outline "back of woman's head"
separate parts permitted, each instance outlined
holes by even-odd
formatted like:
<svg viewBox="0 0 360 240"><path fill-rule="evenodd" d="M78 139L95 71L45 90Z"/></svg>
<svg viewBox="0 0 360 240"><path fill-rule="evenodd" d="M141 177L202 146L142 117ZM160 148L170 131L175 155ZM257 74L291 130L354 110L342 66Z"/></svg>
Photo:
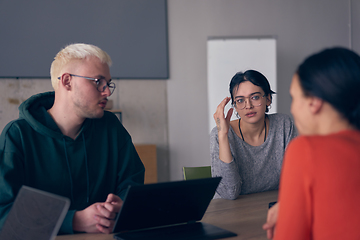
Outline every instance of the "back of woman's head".
<svg viewBox="0 0 360 240"><path fill-rule="evenodd" d="M271 90L269 82L265 76L261 73L255 70L248 70L243 73L244 72L239 72L235 74L231 80L229 88L230 93L232 101L233 106L234 104L234 93L237 89L240 84L241 83L245 81L249 81L255 85L261 87L264 92L265 96L266 95L270 94L271 99L272 98L272 94L275 94L275 92ZM267 106L266 108L266 112L270 111L269 110Z"/></svg>
<svg viewBox="0 0 360 240"><path fill-rule="evenodd" d="M360 57L354 52L348 49L340 47L326 49L307 58L304 61L299 67L297 71L301 85L305 95L318 97L329 103L348 120L351 124L360 129L360 96L359 92L360 86Z"/></svg>

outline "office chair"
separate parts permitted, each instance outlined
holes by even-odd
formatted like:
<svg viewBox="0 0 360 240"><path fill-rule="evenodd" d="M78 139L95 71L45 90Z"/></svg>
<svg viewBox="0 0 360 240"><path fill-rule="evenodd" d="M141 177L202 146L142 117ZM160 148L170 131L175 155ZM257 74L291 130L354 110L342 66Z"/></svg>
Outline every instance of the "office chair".
<svg viewBox="0 0 360 240"><path fill-rule="evenodd" d="M183 170L184 180L188 180L204 178L208 178L212 177L211 170L211 166L204 166L200 167L183 167Z"/></svg>

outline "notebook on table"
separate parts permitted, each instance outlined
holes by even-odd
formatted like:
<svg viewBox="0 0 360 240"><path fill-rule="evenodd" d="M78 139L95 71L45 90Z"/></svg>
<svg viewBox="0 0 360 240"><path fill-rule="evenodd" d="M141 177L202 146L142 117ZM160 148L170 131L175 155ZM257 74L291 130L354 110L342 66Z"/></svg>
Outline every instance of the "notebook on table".
<svg viewBox="0 0 360 240"><path fill-rule="evenodd" d="M122 208L117 217L113 232L115 233L114 238L118 240L133 240L137 239L158 240L167 239L177 240L184 239L188 240L195 239L199 240L206 239L215 239L236 236L236 234L226 230L207 223L199 222L202 218L215 193L217 187L222 177L210 178L149 184L138 186L129 186Z"/></svg>
<svg viewBox="0 0 360 240"><path fill-rule="evenodd" d="M10 210L2 229L0 233L0 239L23 240L46 240L55 239L59 229L64 219L70 204L70 200L67 198L29 187L27 186L22 186Z"/></svg>

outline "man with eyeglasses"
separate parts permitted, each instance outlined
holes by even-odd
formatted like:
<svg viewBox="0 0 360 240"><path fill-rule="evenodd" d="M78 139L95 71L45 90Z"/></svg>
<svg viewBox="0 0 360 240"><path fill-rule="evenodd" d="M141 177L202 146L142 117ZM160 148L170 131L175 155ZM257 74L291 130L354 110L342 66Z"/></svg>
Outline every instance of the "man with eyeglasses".
<svg viewBox="0 0 360 240"><path fill-rule="evenodd" d="M108 233L112 231L116 214L120 210L128 185L144 184L144 167L135 149L130 136L114 114L104 111L108 98L114 92L115 84L111 81L110 70L111 60L108 54L96 46L85 44L71 44L60 51L56 56L51 66L51 81L55 91L34 95L19 106L19 119L11 122L4 128L0 138L0 231L16 195L21 186L25 185L67 197L71 200L71 206L60 229L59 234L70 234L75 232Z"/></svg>

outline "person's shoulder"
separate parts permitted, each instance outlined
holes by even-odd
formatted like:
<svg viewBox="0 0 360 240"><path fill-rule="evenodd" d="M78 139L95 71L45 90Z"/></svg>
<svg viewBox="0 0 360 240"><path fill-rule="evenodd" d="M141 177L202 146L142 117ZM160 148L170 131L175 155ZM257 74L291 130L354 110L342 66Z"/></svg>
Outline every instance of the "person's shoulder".
<svg viewBox="0 0 360 240"><path fill-rule="evenodd" d="M117 116L113 113L105 110L104 113L104 114L101 118L93 119L91 119L99 123L107 125L115 126L119 126L123 127L122 124Z"/></svg>
<svg viewBox="0 0 360 240"><path fill-rule="evenodd" d="M356 143L357 146L360 141L360 131L356 130L344 130L342 131L341 131L325 135L310 135L298 137L299 138L303 141L307 141L310 145L315 147L318 148L325 145L327 146L344 144L348 146L353 143Z"/></svg>
<svg viewBox="0 0 360 240"><path fill-rule="evenodd" d="M117 141L117 144L121 144L118 146L122 146L122 144L128 144L132 143L132 138L130 134L120 121L116 115L111 112L107 111L104 111L104 114L102 118L94 119L90 119L89 123L87 126L86 130L87 134L88 134L90 130L93 136L98 135L102 135L102 136L106 135L107 138L114 142Z"/></svg>
<svg viewBox="0 0 360 240"><path fill-rule="evenodd" d="M268 116L270 121L271 121L276 124L276 125L281 127L290 128L294 126L294 124L293 120L289 115L280 113L275 113L273 114L269 114Z"/></svg>
<svg viewBox="0 0 360 240"><path fill-rule="evenodd" d="M21 134L22 131L28 131L25 129L30 128L31 128L25 119L19 118L20 119L13 120L8 123L4 128L2 131L0 139L0 143L1 147L5 142L5 139L10 136L12 137L10 138L17 138L14 136Z"/></svg>
<svg viewBox="0 0 360 240"><path fill-rule="evenodd" d="M24 128L24 127L28 127L30 126L26 120L22 118L18 118L18 119L13 120L8 123L7 123L2 132L4 134L5 132L5 134L12 131L16 130L20 130Z"/></svg>
<svg viewBox="0 0 360 240"><path fill-rule="evenodd" d="M305 149L313 148L315 144L319 142L319 138L318 140L317 137L311 136L300 135L296 137L291 140L288 147L290 149L298 149L302 151L305 151Z"/></svg>
<svg viewBox="0 0 360 240"><path fill-rule="evenodd" d="M118 117L113 113L105 110L104 113L104 115L100 118L96 118L88 119L89 123L91 123L100 128L104 130L111 128L111 131L118 130L122 131L126 131L126 130L123 125L120 121Z"/></svg>
<svg viewBox="0 0 360 240"><path fill-rule="evenodd" d="M296 137L291 141L291 145L292 145L303 148L319 149L323 148L327 148L332 145L338 145L342 143L349 145L349 139L345 137L344 139L344 132L340 132L342 133L338 133L326 135L300 135ZM360 136L358 136L358 140L360 143Z"/></svg>
<svg viewBox="0 0 360 240"><path fill-rule="evenodd" d="M266 115L270 118L268 119L272 119L276 121L281 121L292 122L292 118L289 115L281 113L272 113L274 114L270 114Z"/></svg>
<svg viewBox="0 0 360 240"><path fill-rule="evenodd" d="M104 111L104 116L102 117L109 119L115 120L116 118L118 121L118 117L113 113L109 111L105 110Z"/></svg>

